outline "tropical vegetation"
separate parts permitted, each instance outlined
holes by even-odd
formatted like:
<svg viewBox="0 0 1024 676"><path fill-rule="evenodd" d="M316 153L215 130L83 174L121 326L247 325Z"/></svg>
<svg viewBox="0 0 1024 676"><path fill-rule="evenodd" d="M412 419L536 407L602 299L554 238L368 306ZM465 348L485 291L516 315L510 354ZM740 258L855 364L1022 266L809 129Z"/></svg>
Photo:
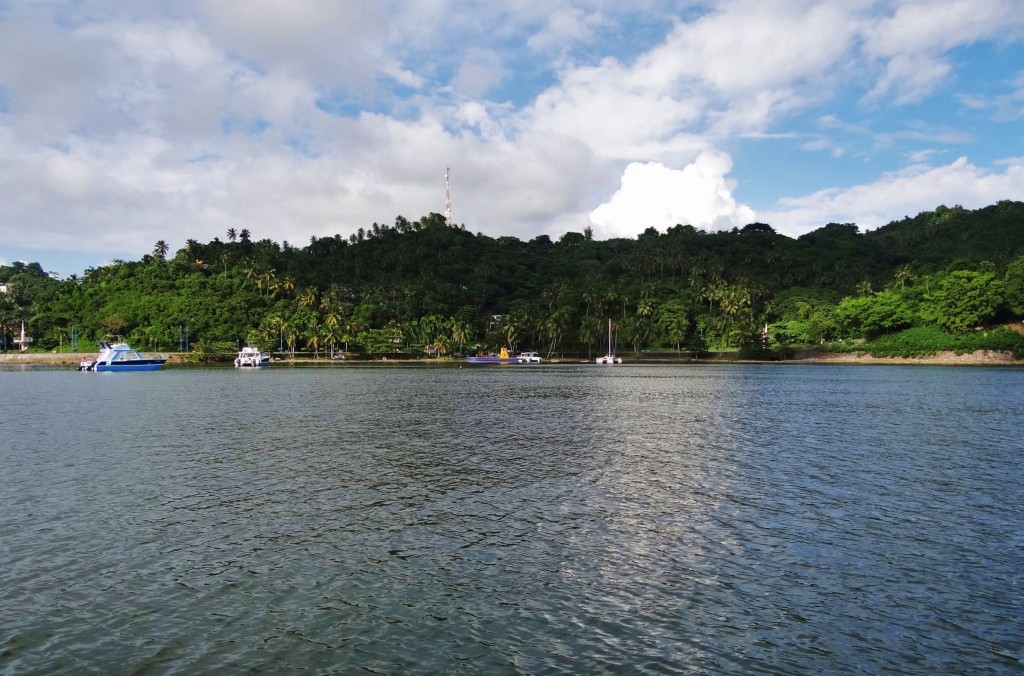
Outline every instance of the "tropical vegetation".
<svg viewBox="0 0 1024 676"><path fill-rule="evenodd" d="M977 210L943 206L865 233L853 224L832 223L795 239L780 234L764 222L715 233L680 224L660 233L651 227L634 239L595 240L590 230L528 240L471 233L463 226L448 226L436 212L412 222L399 216L392 225L375 224L348 237L311 237L306 247L255 238L247 228L234 228L206 243L190 240L173 255L164 239L138 261L120 260L58 281L35 263L18 262L0 267L0 348L9 350L23 320L34 338L33 349L91 351L97 339L119 334L141 349L217 355L249 340L271 350L321 357L339 351L368 355L457 355L477 350L536 349L548 355L589 356L606 349L607 322L611 320L619 351L650 352L681 356L710 351L734 351L750 357L779 357L800 346L871 350L886 354L915 354L945 350L1002 349L1024 353L1021 335L1000 327L1024 318L1024 202L1005 201Z"/></svg>

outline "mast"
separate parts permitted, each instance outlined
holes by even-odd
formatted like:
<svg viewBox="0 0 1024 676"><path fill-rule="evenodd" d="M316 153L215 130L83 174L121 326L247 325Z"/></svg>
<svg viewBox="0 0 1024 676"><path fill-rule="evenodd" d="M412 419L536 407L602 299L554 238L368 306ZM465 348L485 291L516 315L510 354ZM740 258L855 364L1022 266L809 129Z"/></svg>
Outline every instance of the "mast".
<svg viewBox="0 0 1024 676"><path fill-rule="evenodd" d="M446 189L445 206L445 224L450 227L452 223L451 216L451 193L449 176L450 168L446 167L445 178Z"/></svg>
<svg viewBox="0 0 1024 676"><path fill-rule="evenodd" d="M14 343L19 345L19 352L23 352L27 351L29 343L33 342L33 338L26 336L24 320L21 320L20 337L14 339Z"/></svg>

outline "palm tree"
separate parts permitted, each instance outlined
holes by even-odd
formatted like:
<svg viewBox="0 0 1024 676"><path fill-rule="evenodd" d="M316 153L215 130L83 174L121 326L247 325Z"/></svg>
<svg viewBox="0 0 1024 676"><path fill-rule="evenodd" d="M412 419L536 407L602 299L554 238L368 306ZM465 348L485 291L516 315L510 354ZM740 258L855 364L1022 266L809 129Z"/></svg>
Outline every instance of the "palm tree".
<svg viewBox="0 0 1024 676"><path fill-rule="evenodd" d="M681 354L681 346L687 336L689 324L685 305L681 301L671 300L660 306L658 310L657 325L663 335L676 345L677 353Z"/></svg>
<svg viewBox="0 0 1024 676"><path fill-rule="evenodd" d="M541 325L541 332L549 340L548 356L552 355L555 351L563 335L571 313L571 308L563 306L556 311L544 320Z"/></svg>
<svg viewBox="0 0 1024 676"><path fill-rule="evenodd" d="M244 273L247 281L259 285L259 281L262 270L258 263L252 263L245 268Z"/></svg>
<svg viewBox="0 0 1024 676"><path fill-rule="evenodd" d="M290 350L292 357L294 357L298 336L298 332L294 327L287 325L284 330L284 339Z"/></svg>
<svg viewBox="0 0 1024 676"><path fill-rule="evenodd" d="M271 325L275 327L279 343L279 349L281 349L285 333L289 328L288 320L283 315L276 315L272 317L273 324Z"/></svg>
<svg viewBox="0 0 1024 676"><path fill-rule="evenodd" d="M586 315L581 322L579 333L579 340L588 345L588 357L592 356L592 347L601 335L600 328L600 323L597 317L592 315Z"/></svg>
<svg viewBox="0 0 1024 676"><path fill-rule="evenodd" d="M904 289L907 281L914 279L912 274L907 266L903 266L897 270L894 276L896 281L900 282L900 288Z"/></svg>
<svg viewBox="0 0 1024 676"><path fill-rule="evenodd" d="M320 326L320 338L329 348L332 355L334 354L336 345L341 340L341 331L340 327L337 323L331 324L326 322Z"/></svg>
<svg viewBox="0 0 1024 676"><path fill-rule="evenodd" d="M517 310L503 316L501 326L501 331L505 338L510 349L514 350L518 347L523 331L530 325L530 318L527 313L521 310Z"/></svg>
<svg viewBox="0 0 1024 676"><path fill-rule="evenodd" d="M239 239L241 243L246 244L250 243L250 231L243 228L239 234Z"/></svg>
<svg viewBox="0 0 1024 676"><path fill-rule="evenodd" d="M639 315L633 323L634 331L634 352L638 352L641 345L649 345L651 341L652 331L652 323L649 317L640 317Z"/></svg>
<svg viewBox="0 0 1024 676"><path fill-rule="evenodd" d="M153 253L154 256L160 259L165 259L167 254L169 250L169 246L165 240L159 240L155 245Z"/></svg>
<svg viewBox="0 0 1024 676"><path fill-rule="evenodd" d="M238 234L235 228L232 227L227 230L227 237L230 242L235 242L237 238Z"/></svg>
<svg viewBox="0 0 1024 676"><path fill-rule="evenodd" d="M452 318L450 322L452 342L457 346L460 352L461 352L465 344L468 340L470 328L467 324L456 319Z"/></svg>
<svg viewBox="0 0 1024 676"><path fill-rule="evenodd" d="M437 356L445 356L449 351L449 346L447 338L439 334L433 342Z"/></svg>
<svg viewBox="0 0 1024 676"><path fill-rule="evenodd" d="M745 288L739 285L726 285L721 290L721 294L719 298L720 307L723 313L729 317L733 317L739 313L743 308L750 307L751 303L751 297L749 291Z"/></svg>
<svg viewBox="0 0 1024 676"><path fill-rule="evenodd" d="M276 280L276 274L272 268L267 268L259 275L258 286L267 288L268 296L272 289L272 288L276 288L275 278Z"/></svg>
<svg viewBox="0 0 1024 676"><path fill-rule="evenodd" d="M307 336L307 347L314 349L314 358L319 359L319 348L321 345L322 334L315 325L310 330L310 332Z"/></svg>
<svg viewBox="0 0 1024 676"><path fill-rule="evenodd" d="M439 316L433 315L429 315L421 318L419 323L420 337L421 341L426 344L435 342L436 337L442 326L442 322Z"/></svg>
<svg viewBox="0 0 1024 676"><path fill-rule="evenodd" d="M626 316L626 308L629 303L631 299L628 294L624 293L620 295L619 299L622 305L622 316L624 320Z"/></svg>
<svg viewBox="0 0 1024 676"><path fill-rule="evenodd" d="M308 287L299 294L298 299L300 306L309 307L316 305L317 297L317 293L315 289L311 287Z"/></svg>

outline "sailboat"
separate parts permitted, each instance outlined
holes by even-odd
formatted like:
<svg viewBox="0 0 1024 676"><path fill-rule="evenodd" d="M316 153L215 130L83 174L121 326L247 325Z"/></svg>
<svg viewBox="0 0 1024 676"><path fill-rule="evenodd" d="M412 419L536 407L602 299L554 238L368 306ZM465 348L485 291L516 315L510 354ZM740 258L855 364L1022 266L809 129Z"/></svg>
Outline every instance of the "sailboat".
<svg viewBox="0 0 1024 676"><path fill-rule="evenodd" d="M14 339L13 342L19 345L19 352L26 352L30 344L34 339L26 335L24 322L22 320L20 330L20 337Z"/></svg>
<svg viewBox="0 0 1024 676"><path fill-rule="evenodd" d="M608 352L605 356L596 358L596 364L622 364L622 358L615 355L612 350L612 323L609 317L608 324Z"/></svg>

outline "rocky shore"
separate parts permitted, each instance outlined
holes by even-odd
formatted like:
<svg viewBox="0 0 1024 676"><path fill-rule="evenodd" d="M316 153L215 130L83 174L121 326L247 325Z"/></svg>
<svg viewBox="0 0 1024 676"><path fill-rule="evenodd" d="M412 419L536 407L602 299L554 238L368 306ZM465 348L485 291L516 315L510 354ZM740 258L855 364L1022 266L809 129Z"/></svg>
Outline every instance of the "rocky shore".
<svg viewBox="0 0 1024 676"><path fill-rule="evenodd" d="M921 357L894 357L890 358L874 357L861 353L832 353L816 351L799 351L791 358L779 363L817 363L889 365L915 364L926 365L1024 365L1024 360L1014 358L1010 352L979 351L962 354L947 352ZM95 357L95 353L23 353L11 352L0 354L0 365L78 365L83 359ZM699 363L741 363L734 359L704 359ZM183 355L172 353L167 356L170 363L185 361ZM639 363L674 363L673 360L650 360L640 359ZM400 363L405 360L388 358L389 362ZM298 359L293 361L314 362L310 359ZM576 360L566 359L562 362L571 363ZM693 363L684 359L677 363ZM423 363L421 359L408 362ZM328 359L323 363L332 363Z"/></svg>
<svg viewBox="0 0 1024 676"><path fill-rule="evenodd" d="M1014 358L1013 353L982 350L969 353L959 354L949 351L921 357L876 357L863 353L831 353L819 352L798 354L790 361L797 363L837 363L872 364L974 365L1024 365L1024 360Z"/></svg>

